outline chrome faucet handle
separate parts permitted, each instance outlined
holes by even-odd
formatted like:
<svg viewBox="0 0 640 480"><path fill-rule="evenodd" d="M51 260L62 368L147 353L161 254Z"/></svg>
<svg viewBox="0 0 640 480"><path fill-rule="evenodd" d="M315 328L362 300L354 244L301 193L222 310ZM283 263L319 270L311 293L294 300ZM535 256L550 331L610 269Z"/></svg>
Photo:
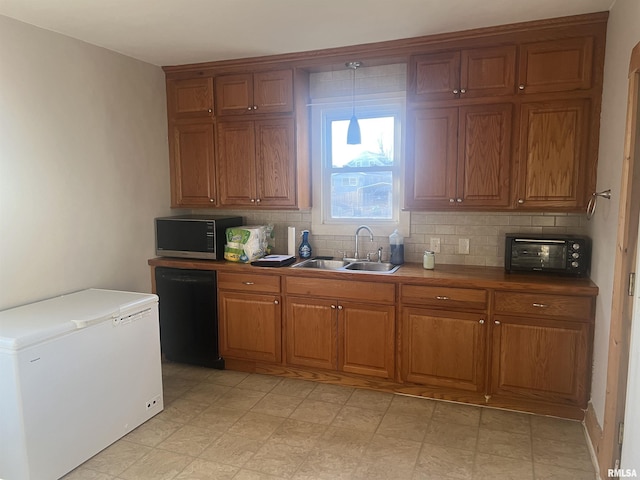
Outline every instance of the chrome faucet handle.
<svg viewBox="0 0 640 480"><path fill-rule="evenodd" d="M347 251L338 251L339 255L340 253L342 257L342 259L348 258L348 256L349 256Z"/></svg>
<svg viewBox="0 0 640 480"><path fill-rule="evenodd" d="M378 263L382 263L382 255L383 247L379 247L377 251L378 257L377 261Z"/></svg>

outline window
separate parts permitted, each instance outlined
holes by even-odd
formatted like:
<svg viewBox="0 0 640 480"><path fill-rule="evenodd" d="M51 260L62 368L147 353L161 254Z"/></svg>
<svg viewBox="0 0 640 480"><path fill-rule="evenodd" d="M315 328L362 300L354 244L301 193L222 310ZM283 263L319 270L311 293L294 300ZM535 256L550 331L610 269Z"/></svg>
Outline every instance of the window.
<svg viewBox="0 0 640 480"><path fill-rule="evenodd" d="M314 183L314 207L312 213L313 231L319 233L352 234L356 226L363 224L380 227L375 230L376 235L388 234L401 224L408 223L408 214L401 214L401 129L404 112L404 100L386 98L359 100L356 110L361 132L362 144L349 146L346 142L348 126L352 111L351 106L342 102L337 104L325 103L312 109L313 167L314 178L321 181Z"/></svg>

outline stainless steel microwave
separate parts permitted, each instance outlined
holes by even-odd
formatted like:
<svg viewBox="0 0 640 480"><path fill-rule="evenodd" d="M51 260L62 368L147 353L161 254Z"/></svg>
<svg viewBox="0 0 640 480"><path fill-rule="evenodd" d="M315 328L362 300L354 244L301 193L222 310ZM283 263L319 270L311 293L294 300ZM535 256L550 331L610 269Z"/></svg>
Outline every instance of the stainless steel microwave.
<svg viewBox="0 0 640 480"><path fill-rule="evenodd" d="M244 223L242 217L195 215L182 215L170 217L160 217L155 219L156 255L161 256L199 259L220 260L224 258L225 233L226 228L240 226Z"/></svg>
<svg viewBox="0 0 640 480"><path fill-rule="evenodd" d="M588 236L574 235L536 235L524 234L520 235L508 234L506 238L505 249L505 269L509 272L544 272L562 275L584 277L589 275L591 262L591 240Z"/></svg>

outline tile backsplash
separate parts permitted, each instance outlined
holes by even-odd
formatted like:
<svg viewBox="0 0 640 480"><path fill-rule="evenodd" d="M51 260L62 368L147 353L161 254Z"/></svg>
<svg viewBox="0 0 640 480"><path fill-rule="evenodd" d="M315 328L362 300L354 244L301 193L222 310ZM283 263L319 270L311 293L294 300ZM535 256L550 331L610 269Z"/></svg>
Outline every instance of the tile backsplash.
<svg viewBox="0 0 640 480"><path fill-rule="evenodd" d="M431 238L440 238L440 253L436 253L436 264L460 264L486 266L504 266L504 234L509 233L538 233L587 234L587 222L585 214L541 213L523 213L499 212L495 213L455 212L411 212L410 233L404 240L406 262L421 262L423 252L430 249ZM341 256L343 251L352 256L354 248L354 235L314 235L311 226L311 211L298 212L245 210L221 211L216 210L208 212L217 215L242 215L246 225L273 224L275 237L274 253L287 253L287 226L295 226L299 244L301 230L306 229L311 230L310 239L314 255ZM387 260L389 253L389 242L387 236L377 236L373 227L374 241L370 242L364 231L359 238L359 251L363 253L376 252L378 247L383 247L383 260ZM458 254L459 239L469 239L469 254ZM200 210L192 213L205 213Z"/></svg>

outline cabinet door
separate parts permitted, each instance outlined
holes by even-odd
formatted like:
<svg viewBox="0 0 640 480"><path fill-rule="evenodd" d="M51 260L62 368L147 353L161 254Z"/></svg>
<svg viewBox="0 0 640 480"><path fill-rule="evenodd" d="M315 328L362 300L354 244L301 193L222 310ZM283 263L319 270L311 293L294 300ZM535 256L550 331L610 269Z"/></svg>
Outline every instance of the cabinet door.
<svg viewBox="0 0 640 480"><path fill-rule="evenodd" d="M410 95L414 101L441 100L457 98L459 94L460 82L460 51L451 51L442 53L421 55L413 57L410 62L409 72L410 84L409 89Z"/></svg>
<svg viewBox="0 0 640 480"><path fill-rule="evenodd" d="M512 104L492 104L461 107L459 116L458 155L456 202L463 206L508 206L510 202L512 113Z"/></svg>
<svg viewBox="0 0 640 480"><path fill-rule="evenodd" d="M256 203L264 206L295 206L295 177L294 119L288 118L283 119L274 119L255 122L256 162Z"/></svg>
<svg viewBox="0 0 640 480"><path fill-rule="evenodd" d="M171 127L172 131L169 139L171 153L170 157L172 176L172 206L176 207L193 206L209 206L216 205L214 158L214 124L206 123L204 124L175 124Z"/></svg>
<svg viewBox="0 0 640 480"><path fill-rule="evenodd" d="M407 137L408 141L407 150L407 159L405 179L405 208L414 208L443 207L455 202L456 185L458 108L435 108L413 110L409 120Z"/></svg>
<svg viewBox="0 0 640 480"><path fill-rule="evenodd" d="M555 102L522 104L520 119L518 207L530 208L559 207L579 209L585 205L585 177L589 175L587 158L589 105L589 100L559 100Z"/></svg>
<svg viewBox="0 0 640 480"><path fill-rule="evenodd" d="M235 292L219 291L219 327L220 349L221 355L242 359L275 362L281 362L281 312L280 297L275 295L248 294Z"/></svg>
<svg viewBox="0 0 640 480"><path fill-rule="evenodd" d="M167 79L168 116L171 121L194 118L213 117L213 79L210 77L186 79Z"/></svg>
<svg viewBox="0 0 640 480"><path fill-rule="evenodd" d="M282 70L267 72L255 73L253 77L254 87L254 94L253 105L255 113L270 113L293 112L293 76L291 70Z"/></svg>
<svg viewBox="0 0 640 480"><path fill-rule="evenodd" d="M338 369L345 372L367 375L389 379L393 379L395 375L395 350L394 346L395 334L395 308L391 306L363 304L340 301L338 307L339 311L338 320L339 358Z"/></svg>
<svg viewBox="0 0 640 480"><path fill-rule="evenodd" d="M565 91L591 88L591 78L593 66L593 37L583 37L526 44L520 47L519 84L519 92L524 93L532 93Z"/></svg>
<svg viewBox="0 0 640 480"><path fill-rule="evenodd" d="M220 199L219 203L223 206L242 205L255 205L256 191L255 138L254 123L250 121L244 122L237 122L219 122L217 126L217 164Z"/></svg>
<svg viewBox="0 0 640 480"><path fill-rule="evenodd" d="M579 406L581 408L587 408L591 364L588 361L591 324L581 322L544 320L540 318L520 318L499 315L495 317L492 339L492 366L491 393Z"/></svg>
<svg viewBox="0 0 640 480"><path fill-rule="evenodd" d="M245 114L253 112L253 78L251 74L239 74L237 75L227 75L216 77L215 82L216 113L219 115L232 115Z"/></svg>
<svg viewBox="0 0 640 480"><path fill-rule="evenodd" d="M511 95L515 92L516 50L515 45L490 48L463 50L461 56L460 98L466 98L482 96Z"/></svg>
<svg viewBox="0 0 640 480"><path fill-rule="evenodd" d="M336 302L299 297L287 297L286 302L285 333L286 337L286 364L335 370L337 366L337 306Z"/></svg>
<svg viewBox="0 0 640 480"><path fill-rule="evenodd" d="M421 308L403 307L401 330L402 334L402 362L401 369L403 381L439 387L446 387L484 393L485 375L486 324L484 315L478 314L433 310Z"/></svg>

